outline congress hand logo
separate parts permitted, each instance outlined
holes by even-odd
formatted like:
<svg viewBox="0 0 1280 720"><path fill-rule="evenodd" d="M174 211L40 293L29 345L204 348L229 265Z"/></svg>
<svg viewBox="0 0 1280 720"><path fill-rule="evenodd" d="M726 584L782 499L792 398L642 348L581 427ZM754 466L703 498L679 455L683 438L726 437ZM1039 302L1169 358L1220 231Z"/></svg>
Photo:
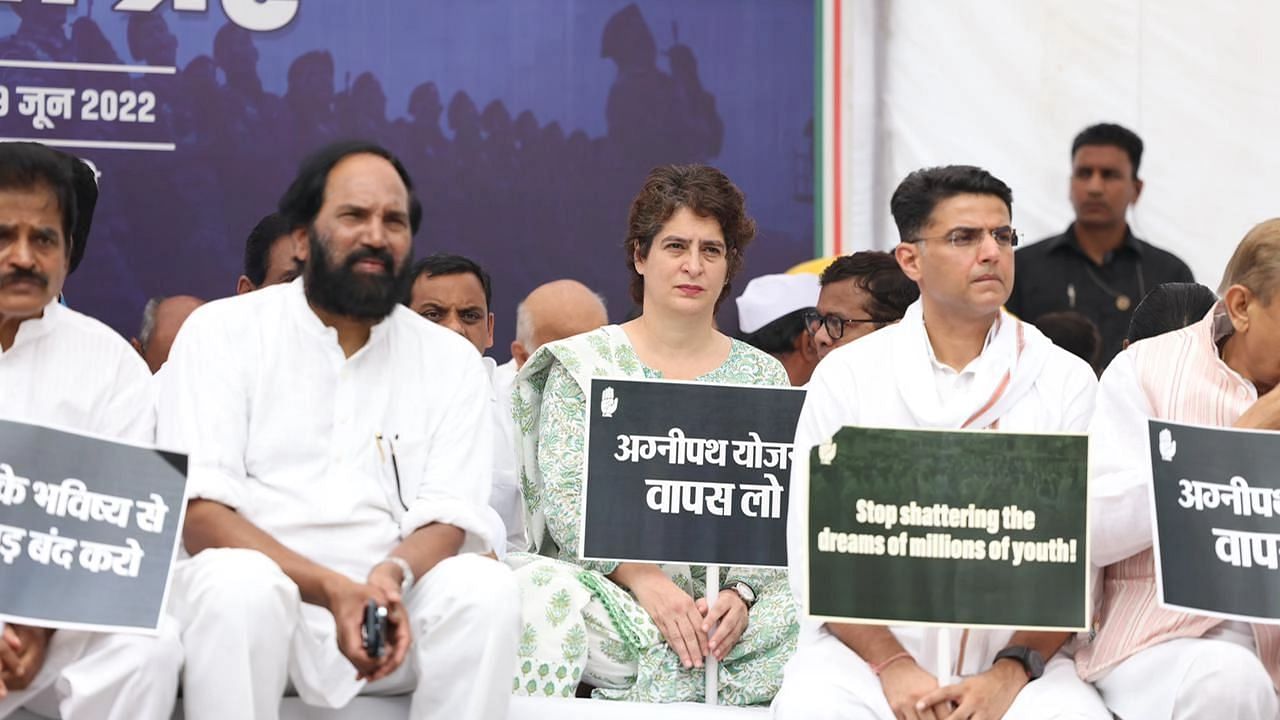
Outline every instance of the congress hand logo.
<svg viewBox="0 0 1280 720"><path fill-rule="evenodd" d="M610 386L605 388L602 394L600 408L602 417L607 418L611 418L618 408L619 402L615 395L614 389Z"/></svg>
<svg viewBox="0 0 1280 720"><path fill-rule="evenodd" d="M1177 447L1177 443L1173 440L1172 435L1169 429L1165 428L1160 431L1159 436L1159 449L1161 458L1167 462L1172 461L1176 453Z"/></svg>
<svg viewBox="0 0 1280 720"><path fill-rule="evenodd" d="M830 465L834 459L837 453L837 445L833 440L829 440L823 443L818 446L818 454L820 463L825 466Z"/></svg>

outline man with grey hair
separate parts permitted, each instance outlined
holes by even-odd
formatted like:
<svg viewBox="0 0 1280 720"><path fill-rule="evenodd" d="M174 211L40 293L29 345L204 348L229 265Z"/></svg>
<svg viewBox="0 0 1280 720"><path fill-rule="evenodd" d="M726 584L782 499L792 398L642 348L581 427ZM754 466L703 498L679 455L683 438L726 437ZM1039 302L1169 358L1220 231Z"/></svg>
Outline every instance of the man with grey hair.
<svg viewBox="0 0 1280 720"><path fill-rule="evenodd" d="M131 344L147 364L153 375L158 372L168 358L169 352L177 333L188 316L198 307L205 303L201 299L188 295L169 296L157 296L148 301L144 308L142 322L138 336L130 340Z"/></svg>
<svg viewBox="0 0 1280 720"><path fill-rule="evenodd" d="M516 316L516 338L510 345L512 357L510 361L497 367L494 374L494 385L497 401L504 411L504 417L510 418L512 388L517 371L539 347L548 343L593 330L607 324L608 318L605 302L601 296L582 283L571 279L559 279L538 286L518 305Z"/></svg>
<svg viewBox="0 0 1280 720"><path fill-rule="evenodd" d="M1090 559L1102 578L1091 640L1075 654L1079 676L1095 684L1110 711L1123 718L1137 720L1184 720L1192 718L1275 718L1280 707L1275 688L1280 684L1280 627L1181 611L1159 603L1150 498L1152 469L1146 453L1150 420L1271 432L1280 430L1280 229L1280 217L1256 225L1242 239L1228 263L1218 293L1220 299L1199 320L1183 328L1135 342L1118 354L1102 375L1097 394L1097 408L1090 425Z"/></svg>
<svg viewBox="0 0 1280 720"><path fill-rule="evenodd" d="M510 345L512 357L510 361L497 367L494 374L494 387L498 403L505 411L504 417L510 418L511 392L517 371L539 347L548 343L593 330L607 324L608 318L605 301L601 296L582 283L571 279L559 279L538 286L518 305L516 316L516 338Z"/></svg>
<svg viewBox="0 0 1280 720"><path fill-rule="evenodd" d="M512 360L496 368L492 377L499 417L504 418L504 424L499 430L499 437L510 438L507 444L511 449L511 467L515 464L515 430L512 418L511 396L516 375L519 369L542 345L596 329L608 323L608 316L604 299L581 282L570 279L559 279L539 285L518 305L516 316L516 338L510 345ZM534 542L535 548L545 528L540 516L528 519L527 539Z"/></svg>
<svg viewBox="0 0 1280 720"><path fill-rule="evenodd" d="M511 345L511 354L517 370L540 347L547 343L599 328L608 322L606 306L602 297L580 282L569 279L561 279L546 283L534 289L517 307L516 338Z"/></svg>

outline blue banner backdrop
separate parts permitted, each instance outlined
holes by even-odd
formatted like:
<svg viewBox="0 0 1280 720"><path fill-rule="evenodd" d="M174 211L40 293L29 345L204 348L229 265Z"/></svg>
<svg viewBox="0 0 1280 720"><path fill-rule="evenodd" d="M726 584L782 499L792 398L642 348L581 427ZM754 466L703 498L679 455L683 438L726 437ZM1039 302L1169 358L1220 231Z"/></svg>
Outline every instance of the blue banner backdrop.
<svg viewBox="0 0 1280 720"><path fill-rule="evenodd" d="M723 168L744 190L762 231L748 254L746 277L780 271L813 255L812 155L814 4L811 0L641 0L443 0L426 3L367 0L357 3L131 0L80 0L70 7L23 0L0 7L0 137L35 139L62 146L92 161L101 172L102 194L85 262L65 290L70 304L109 323L126 336L136 334L143 305L150 296L189 293L211 299L231 294L240 271L244 239L257 220L272 209L303 155L327 141L347 137L371 138L393 148L411 169L426 211L415 252L455 251L480 261L493 274L498 358L505 358L514 332L514 306L533 286L563 276L582 280L606 295L615 322L629 311L622 247L628 204L648 169L663 162L708 162ZM727 330L737 327L733 303L726 303L720 320Z"/></svg>

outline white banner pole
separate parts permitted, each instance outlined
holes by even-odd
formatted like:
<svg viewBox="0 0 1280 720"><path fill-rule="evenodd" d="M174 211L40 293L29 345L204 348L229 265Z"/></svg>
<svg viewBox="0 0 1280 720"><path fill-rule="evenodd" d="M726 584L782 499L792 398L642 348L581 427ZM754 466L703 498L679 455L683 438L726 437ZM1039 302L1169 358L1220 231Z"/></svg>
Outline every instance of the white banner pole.
<svg viewBox="0 0 1280 720"><path fill-rule="evenodd" d="M717 704L718 694L718 663L713 653L709 653L705 660L705 704L713 706ZM709 614L718 595L720 582L718 565L709 565L707 568L704 598L705 597ZM716 631L716 627L712 626L708 632L708 638Z"/></svg>

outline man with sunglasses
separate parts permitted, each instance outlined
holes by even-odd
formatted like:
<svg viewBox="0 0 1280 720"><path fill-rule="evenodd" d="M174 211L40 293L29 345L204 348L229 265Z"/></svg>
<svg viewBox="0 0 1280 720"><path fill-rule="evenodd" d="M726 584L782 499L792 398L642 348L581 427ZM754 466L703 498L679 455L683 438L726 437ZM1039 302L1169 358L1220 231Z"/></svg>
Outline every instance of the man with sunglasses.
<svg viewBox="0 0 1280 720"><path fill-rule="evenodd" d="M851 255L839 257L825 269L819 279L820 287L816 308L805 315L805 324L813 340L820 361L834 349L901 319L907 308L920 297L917 285L903 273L892 253L880 251L861 251Z"/></svg>
<svg viewBox="0 0 1280 720"><path fill-rule="evenodd" d="M891 197L891 208L901 238L894 255L903 272L919 286L920 297L898 322L829 355L817 368L809 384L796 438L797 452L806 453L845 426L1050 432L1084 432L1092 414L1096 381L1090 367L1054 345L1033 327L1001 310L1014 284L1013 250L1018 236L1011 226L1011 190L985 170L965 165L916 170L905 178ZM896 627L804 621L796 654L786 667L783 685L773 704L774 718L909 720L973 718L1030 720L1110 718L1095 690L1078 677L1072 660L1059 652L1070 634L1022 630ZM799 600L807 577L803 550L802 503L790 504L788 542L792 588ZM792 497L807 497L807 473L792 471ZM951 647L947 677L935 676L942 646ZM920 587L925 595L952 592L954 588ZM1054 591L1027 587L1029 593Z"/></svg>

